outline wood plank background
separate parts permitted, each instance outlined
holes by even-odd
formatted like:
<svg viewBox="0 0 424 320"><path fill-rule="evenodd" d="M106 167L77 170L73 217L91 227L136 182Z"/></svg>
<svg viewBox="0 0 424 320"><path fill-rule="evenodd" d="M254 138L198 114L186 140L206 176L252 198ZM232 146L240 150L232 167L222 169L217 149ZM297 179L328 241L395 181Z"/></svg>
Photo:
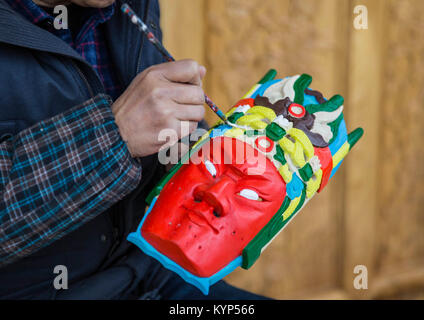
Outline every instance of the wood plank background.
<svg viewBox="0 0 424 320"><path fill-rule="evenodd" d="M313 199L303 211L267 249L259 261L248 271L240 269L226 278L230 283L258 293L278 298L424 298L424 149L421 141L424 137L424 41L424 0L160 0L164 43L178 59L194 58L208 68L204 89L222 109L228 109L270 68L278 69L280 77L306 72L314 77L312 87L323 91L327 97L337 93L345 97L345 112L349 131L359 126L365 128L365 135L324 192ZM357 291L353 287L354 265L367 265L369 277L368 290ZM369 29L356 31L353 26L354 7L359 4L365 5L368 10ZM215 120L215 116L208 111L207 120L212 124Z"/></svg>

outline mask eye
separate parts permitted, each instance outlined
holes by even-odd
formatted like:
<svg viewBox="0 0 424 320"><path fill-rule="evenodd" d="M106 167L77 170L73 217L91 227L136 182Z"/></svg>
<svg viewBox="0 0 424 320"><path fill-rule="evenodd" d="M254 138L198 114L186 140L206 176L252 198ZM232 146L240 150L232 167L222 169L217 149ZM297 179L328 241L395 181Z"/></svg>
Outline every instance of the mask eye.
<svg viewBox="0 0 424 320"><path fill-rule="evenodd" d="M258 201L262 201L264 200L260 197L259 197L258 193L250 189L244 189L239 192L239 195L247 199Z"/></svg>
<svg viewBox="0 0 424 320"><path fill-rule="evenodd" d="M216 177L217 173L216 167L215 166L211 161L207 160L205 160L204 163L206 168L210 174L214 177Z"/></svg>

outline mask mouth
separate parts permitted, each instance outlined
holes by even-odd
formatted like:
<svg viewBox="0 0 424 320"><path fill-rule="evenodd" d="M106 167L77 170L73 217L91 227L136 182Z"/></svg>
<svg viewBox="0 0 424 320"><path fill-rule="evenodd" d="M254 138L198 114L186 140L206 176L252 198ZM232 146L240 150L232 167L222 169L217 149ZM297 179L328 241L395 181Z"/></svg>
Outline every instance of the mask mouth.
<svg viewBox="0 0 424 320"><path fill-rule="evenodd" d="M183 208L187 211L187 215L190 221L194 223L199 226L206 226L212 229L212 230L215 234L219 234L219 233L218 229L214 227L204 215L203 213L193 208L189 208L188 206L184 205L183 204Z"/></svg>

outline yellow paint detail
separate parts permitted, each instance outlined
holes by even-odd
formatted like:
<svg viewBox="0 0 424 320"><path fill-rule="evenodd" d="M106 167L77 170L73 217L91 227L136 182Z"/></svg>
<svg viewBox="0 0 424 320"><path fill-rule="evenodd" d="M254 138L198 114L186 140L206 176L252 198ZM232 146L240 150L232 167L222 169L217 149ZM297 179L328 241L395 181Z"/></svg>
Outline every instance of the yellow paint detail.
<svg viewBox="0 0 424 320"><path fill-rule="evenodd" d="M291 154L291 158L293 162L296 166L300 168L307 164L306 163L306 162L304 154L304 149L300 142L296 141L294 145L294 152Z"/></svg>
<svg viewBox="0 0 424 320"><path fill-rule="evenodd" d="M273 121L276 117L275 112L271 109L266 107L260 106L256 106L249 109L246 114L238 119L236 123L239 125L252 127L252 129L261 130L267 128L268 123L262 120L266 119L269 121Z"/></svg>
<svg viewBox="0 0 424 320"><path fill-rule="evenodd" d="M260 86L260 84L256 84L241 98L243 99L250 98L250 97Z"/></svg>
<svg viewBox="0 0 424 320"><path fill-rule="evenodd" d="M248 114L250 115L245 115L241 117L237 120L237 124L242 125L249 125L251 122L256 121L260 121L264 118L261 115L257 114Z"/></svg>
<svg viewBox="0 0 424 320"><path fill-rule="evenodd" d="M294 151L295 146L293 142L291 141L285 136L280 141L279 139L279 144L280 146L284 151L285 152L291 155Z"/></svg>
<svg viewBox="0 0 424 320"><path fill-rule="evenodd" d="M311 198L317 191L319 188L321 184L322 176L323 173L321 169L317 170L314 175L315 176L315 180L313 176L306 184L306 194L307 198Z"/></svg>
<svg viewBox="0 0 424 320"><path fill-rule="evenodd" d="M258 114L262 116L262 119L265 118L269 120L271 122L276 118L276 114L275 113L272 109L262 106L254 106L247 111L248 114Z"/></svg>
<svg viewBox="0 0 424 320"><path fill-rule="evenodd" d="M261 121L254 121L256 122L251 122L250 125L253 129L260 130L266 129L267 125L265 122Z"/></svg>
<svg viewBox="0 0 424 320"><path fill-rule="evenodd" d="M343 159L348 153L350 148L350 146L348 142L345 142L342 146L333 156L333 168L335 168Z"/></svg>
<svg viewBox="0 0 424 320"><path fill-rule="evenodd" d="M230 109L226 114L227 117L231 116L233 114L237 107L234 107Z"/></svg>
<svg viewBox="0 0 424 320"><path fill-rule="evenodd" d="M295 128L293 128L288 131L288 134L279 141L279 145L290 157L294 165L299 168L303 167L309 159L314 156L314 149L312 144L309 139L303 131Z"/></svg>
<svg viewBox="0 0 424 320"><path fill-rule="evenodd" d="M216 127L223 124L225 123L221 120L219 120L211 127Z"/></svg>
<svg viewBox="0 0 424 320"><path fill-rule="evenodd" d="M314 156L314 150L313 146L311 142L305 133L301 130L296 128L293 128L289 130L289 132L290 136L294 138L293 139L301 144L304 150L304 152L308 159L309 159Z"/></svg>
<svg viewBox="0 0 424 320"><path fill-rule="evenodd" d="M283 165L278 169L280 174L283 178L286 184L290 183L290 182L292 179L292 173L291 173L287 164L287 163L284 165Z"/></svg>
<svg viewBox="0 0 424 320"><path fill-rule="evenodd" d="M285 136L279 142L279 144L284 151L284 152L289 154L292 161L297 167L303 167L306 163L304 155L304 149L301 143L297 141L294 142L294 143Z"/></svg>
<svg viewBox="0 0 424 320"><path fill-rule="evenodd" d="M203 141L208 138L212 130L210 130L204 134L191 148L190 150L192 150L199 144Z"/></svg>
<svg viewBox="0 0 424 320"><path fill-rule="evenodd" d="M224 136L229 137L235 138L240 136L244 134L244 130L243 130L239 128L233 128L224 132Z"/></svg>
<svg viewBox="0 0 424 320"><path fill-rule="evenodd" d="M291 216L298 205L301 199L301 195L290 202L290 204L286 210L284 211L283 216L283 221L290 217Z"/></svg>
<svg viewBox="0 0 424 320"><path fill-rule="evenodd" d="M267 125L266 123L262 121L263 117L262 115L256 114L248 114L250 115L246 115L239 118L236 123L239 125L248 126L252 128L253 129L262 130L260 129L265 129Z"/></svg>

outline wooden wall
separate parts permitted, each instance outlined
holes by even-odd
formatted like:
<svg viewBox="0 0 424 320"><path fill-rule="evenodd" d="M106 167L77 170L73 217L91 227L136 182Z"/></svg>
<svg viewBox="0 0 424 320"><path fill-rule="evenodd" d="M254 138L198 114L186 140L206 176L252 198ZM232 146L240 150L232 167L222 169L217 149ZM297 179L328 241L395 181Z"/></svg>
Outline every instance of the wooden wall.
<svg viewBox="0 0 424 320"><path fill-rule="evenodd" d="M349 131L361 125L366 130L364 136L325 191L313 199L264 253L259 261L248 271L240 269L226 278L229 282L249 290L276 298L367 298L424 297L424 149L421 141L424 137L424 18L424 0L161 0L164 45L178 58L194 58L208 68L204 89L223 109L227 109L235 102L270 68L278 69L280 77L307 72L315 78L312 87L321 90L328 96L338 93L345 97L345 112ZM361 291L353 289L354 265L367 265L369 278L369 289ZM354 30L353 25L353 9L358 4L367 5L369 26L368 30ZM209 111L206 117L211 124L216 120Z"/></svg>

